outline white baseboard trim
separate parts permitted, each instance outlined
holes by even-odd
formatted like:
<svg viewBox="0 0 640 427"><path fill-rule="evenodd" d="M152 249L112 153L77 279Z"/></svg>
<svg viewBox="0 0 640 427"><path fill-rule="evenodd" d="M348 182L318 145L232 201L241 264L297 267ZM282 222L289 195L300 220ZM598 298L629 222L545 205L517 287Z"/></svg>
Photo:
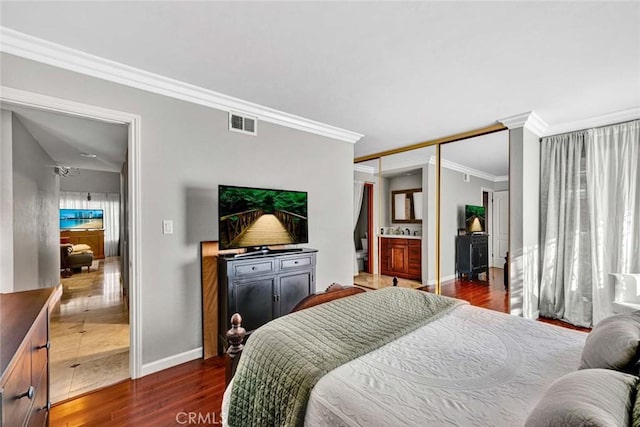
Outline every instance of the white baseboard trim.
<svg viewBox="0 0 640 427"><path fill-rule="evenodd" d="M191 350L142 365L141 376L145 376L157 372L173 367L186 362L200 358L203 356L203 347L199 347Z"/></svg>
<svg viewBox="0 0 640 427"><path fill-rule="evenodd" d="M455 279L458 276L455 274L447 276L441 278L441 283L444 282ZM430 285L435 285L436 282L435 279L430 279L427 281L427 285L432 286Z"/></svg>

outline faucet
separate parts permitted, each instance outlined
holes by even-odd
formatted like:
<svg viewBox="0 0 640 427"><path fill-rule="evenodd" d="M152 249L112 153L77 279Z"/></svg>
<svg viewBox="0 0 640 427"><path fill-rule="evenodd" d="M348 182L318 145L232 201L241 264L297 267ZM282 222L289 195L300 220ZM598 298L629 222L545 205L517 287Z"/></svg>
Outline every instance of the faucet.
<svg viewBox="0 0 640 427"><path fill-rule="evenodd" d="M407 235L411 235L410 229L409 228L405 228L406 233Z"/></svg>

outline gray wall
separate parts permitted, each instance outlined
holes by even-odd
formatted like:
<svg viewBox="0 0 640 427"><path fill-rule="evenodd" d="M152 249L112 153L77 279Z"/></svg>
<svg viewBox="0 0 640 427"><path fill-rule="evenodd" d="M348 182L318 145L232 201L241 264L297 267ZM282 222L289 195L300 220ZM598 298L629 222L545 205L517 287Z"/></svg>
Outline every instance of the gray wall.
<svg viewBox="0 0 640 427"><path fill-rule="evenodd" d="M120 173L101 171L81 169L78 175L63 177L60 178L60 191L71 192L84 192L107 193L120 193Z"/></svg>
<svg viewBox="0 0 640 427"><path fill-rule="evenodd" d="M19 291L45 287L56 286L59 282L60 271L59 216L59 177L53 173L53 160L30 134L17 117L13 114L12 125L13 147L13 260L14 290Z"/></svg>
<svg viewBox="0 0 640 427"><path fill-rule="evenodd" d="M463 173L442 167L441 172L441 213L440 217L441 225L441 280L448 280L455 276L455 237L458 233L458 229L464 227L464 211L465 205L482 205L482 188L493 189L495 183L470 175L470 182L463 182ZM430 253L435 254L435 239L430 239ZM428 280L433 280L435 276L435 269L429 269L433 274Z"/></svg>
<svg viewBox="0 0 640 427"><path fill-rule="evenodd" d="M0 125L0 243L0 293L7 293L14 291L13 258L13 192L12 125L12 112L3 109L1 110Z"/></svg>
<svg viewBox="0 0 640 427"><path fill-rule="evenodd" d="M381 220L382 226L389 227L399 227L402 229L409 228L412 230L410 231L423 229L420 224L414 224L396 223L392 221L392 204L391 191L403 190L419 188L423 188L422 176L422 172L416 174L405 176L398 176L390 178L382 178L384 191L381 197L382 208L383 212Z"/></svg>
<svg viewBox="0 0 640 427"><path fill-rule="evenodd" d="M1 73L3 85L112 109L142 115L141 172L141 263L140 268L142 303L142 359L145 364L201 347L201 293L199 247L201 240L217 240L217 186L221 183L308 191L309 205L309 247L319 249L316 282L320 290L333 282L352 283L353 199L353 145L264 122L260 122L258 138L227 131L227 113L77 74L2 53ZM161 234L163 218L174 220L174 235Z"/></svg>

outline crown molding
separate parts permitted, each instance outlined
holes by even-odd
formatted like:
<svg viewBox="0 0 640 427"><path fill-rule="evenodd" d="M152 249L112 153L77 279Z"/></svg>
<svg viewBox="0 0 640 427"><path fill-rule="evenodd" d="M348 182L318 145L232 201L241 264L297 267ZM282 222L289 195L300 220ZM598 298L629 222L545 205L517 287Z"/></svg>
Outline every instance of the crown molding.
<svg viewBox="0 0 640 427"><path fill-rule="evenodd" d="M509 176L495 176L486 172L482 171L463 165L445 159L441 159L441 167L455 171L473 176L493 182L509 181ZM436 164L436 160L435 155L431 155L429 160L429 164L434 165Z"/></svg>
<svg viewBox="0 0 640 427"><path fill-rule="evenodd" d="M364 136L361 134L246 101L173 79L90 54L39 38L0 26L0 51L9 54L120 84L204 106L228 112L233 111L256 116L259 120L351 143L355 143Z"/></svg>
<svg viewBox="0 0 640 427"><path fill-rule="evenodd" d="M548 136L581 130L620 123L633 120L640 119L640 107L634 107L629 109L623 110L616 112L601 115L566 123L549 126L542 136Z"/></svg>
<svg viewBox="0 0 640 427"><path fill-rule="evenodd" d="M523 113L497 120L505 126L510 129L525 127L536 135L540 135L544 134L549 125L543 120L533 111Z"/></svg>
<svg viewBox="0 0 640 427"><path fill-rule="evenodd" d="M369 174L374 174L375 170L374 167L366 165L354 164L354 172L361 172Z"/></svg>

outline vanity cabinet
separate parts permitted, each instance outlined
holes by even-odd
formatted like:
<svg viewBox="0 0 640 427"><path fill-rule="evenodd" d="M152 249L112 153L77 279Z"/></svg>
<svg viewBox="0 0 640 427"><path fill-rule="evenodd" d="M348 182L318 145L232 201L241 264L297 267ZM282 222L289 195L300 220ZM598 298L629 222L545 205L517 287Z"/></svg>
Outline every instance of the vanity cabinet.
<svg viewBox="0 0 640 427"><path fill-rule="evenodd" d="M416 239L380 237L380 256L381 274L415 280L421 280L421 239Z"/></svg>
<svg viewBox="0 0 640 427"><path fill-rule="evenodd" d="M316 249L305 249L300 251L290 252L278 252L246 256L222 255L218 257L219 345L224 347L226 333L230 326L230 316L236 312L242 315L242 325L249 334L254 330L273 319L289 313L297 303L307 296L315 292L315 279Z"/></svg>

